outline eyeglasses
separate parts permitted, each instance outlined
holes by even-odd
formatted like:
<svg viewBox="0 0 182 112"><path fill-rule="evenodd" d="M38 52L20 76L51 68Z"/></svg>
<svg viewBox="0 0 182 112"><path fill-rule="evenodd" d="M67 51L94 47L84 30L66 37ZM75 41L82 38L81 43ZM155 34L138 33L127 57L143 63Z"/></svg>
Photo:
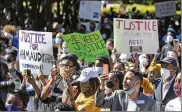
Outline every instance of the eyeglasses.
<svg viewBox="0 0 182 112"><path fill-rule="evenodd" d="M65 67L69 68L74 67L74 65L70 66L72 65L63 64L60 64L60 67Z"/></svg>

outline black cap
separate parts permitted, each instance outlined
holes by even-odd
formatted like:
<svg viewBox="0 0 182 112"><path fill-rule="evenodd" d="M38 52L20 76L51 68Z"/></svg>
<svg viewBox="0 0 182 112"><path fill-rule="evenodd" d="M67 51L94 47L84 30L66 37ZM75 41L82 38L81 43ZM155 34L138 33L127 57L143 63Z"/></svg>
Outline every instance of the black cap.
<svg viewBox="0 0 182 112"><path fill-rule="evenodd" d="M159 61L158 63L163 64L165 63L170 64L174 64L172 65L177 66L177 62L175 58L169 57L168 57L164 58L164 59Z"/></svg>

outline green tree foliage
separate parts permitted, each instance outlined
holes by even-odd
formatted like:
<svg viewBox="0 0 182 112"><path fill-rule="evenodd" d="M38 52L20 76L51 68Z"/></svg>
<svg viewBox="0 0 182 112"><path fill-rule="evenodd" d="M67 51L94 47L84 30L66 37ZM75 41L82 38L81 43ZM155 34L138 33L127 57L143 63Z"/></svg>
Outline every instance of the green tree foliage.
<svg viewBox="0 0 182 112"><path fill-rule="evenodd" d="M72 31L76 29L77 17L79 9L79 0L0 0L0 14L2 18L1 18L0 25L6 24L10 24L19 25L23 27L23 30L25 27L29 27L34 30L43 30L44 26L48 26L48 29L51 28L53 22L57 22L62 25L70 31ZM7 15L10 19L9 21L5 21L3 18L7 18ZM6 14L3 14L4 11L6 11ZM53 4L57 4L56 6ZM56 15L56 17L53 16ZM9 13L9 17L8 15Z"/></svg>

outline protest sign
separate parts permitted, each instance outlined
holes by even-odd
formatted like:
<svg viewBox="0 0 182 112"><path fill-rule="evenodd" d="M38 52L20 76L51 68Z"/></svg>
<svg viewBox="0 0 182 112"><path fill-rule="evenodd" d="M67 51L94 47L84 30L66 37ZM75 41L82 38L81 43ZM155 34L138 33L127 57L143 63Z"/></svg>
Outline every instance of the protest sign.
<svg viewBox="0 0 182 112"><path fill-rule="evenodd" d="M49 74L52 67L53 50L52 43L52 33L50 32L42 32L32 31L20 30L19 33L19 57L20 67L20 71L22 71L25 69L31 69L31 73L34 75L36 75L40 67L41 67L42 71L44 75L48 75Z"/></svg>
<svg viewBox="0 0 182 112"><path fill-rule="evenodd" d="M157 20L146 20L128 19L124 19L114 18L114 48L120 53L124 53L128 54L131 53L136 52L139 54L143 53L148 54L155 54L159 47L158 36L158 24Z"/></svg>
<svg viewBox="0 0 182 112"><path fill-rule="evenodd" d="M101 17L101 1L87 1L83 0L85 1L80 1L79 16L80 18L96 21L100 21Z"/></svg>
<svg viewBox="0 0 182 112"><path fill-rule="evenodd" d="M165 1L167 2L163 2L155 3L155 9L156 11L155 10L156 17L162 17L171 16L176 14L176 1Z"/></svg>
<svg viewBox="0 0 182 112"><path fill-rule="evenodd" d="M71 52L72 53L78 56L80 60L84 60L83 59L87 62L95 62L97 56L105 55L108 56L108 54L109 54L104 41L103 38L102 38L99 30L96 31L91 33L86 34L74 33L66 35L62 35L63 40L65 41L68 47L68 48Z"/></svg>

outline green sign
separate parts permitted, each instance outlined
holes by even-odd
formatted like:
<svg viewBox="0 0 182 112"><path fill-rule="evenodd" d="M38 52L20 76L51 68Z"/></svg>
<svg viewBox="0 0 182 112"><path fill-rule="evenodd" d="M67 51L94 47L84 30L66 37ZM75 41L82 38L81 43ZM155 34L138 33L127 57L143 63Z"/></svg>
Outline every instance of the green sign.
<svg viewBox="0 0 182 112"><path fill-rule="evenodd" d="M101 35L99 30L96 31L91 33L86 34L74 33L66 35L62 35L63 40L65 41L67 45L69 50L74 54L78 56L80 60L84 60L83 59L87 62L95 62L97 56L108 56L109 54L108 50L107 49L104 41Z"/></svg>

